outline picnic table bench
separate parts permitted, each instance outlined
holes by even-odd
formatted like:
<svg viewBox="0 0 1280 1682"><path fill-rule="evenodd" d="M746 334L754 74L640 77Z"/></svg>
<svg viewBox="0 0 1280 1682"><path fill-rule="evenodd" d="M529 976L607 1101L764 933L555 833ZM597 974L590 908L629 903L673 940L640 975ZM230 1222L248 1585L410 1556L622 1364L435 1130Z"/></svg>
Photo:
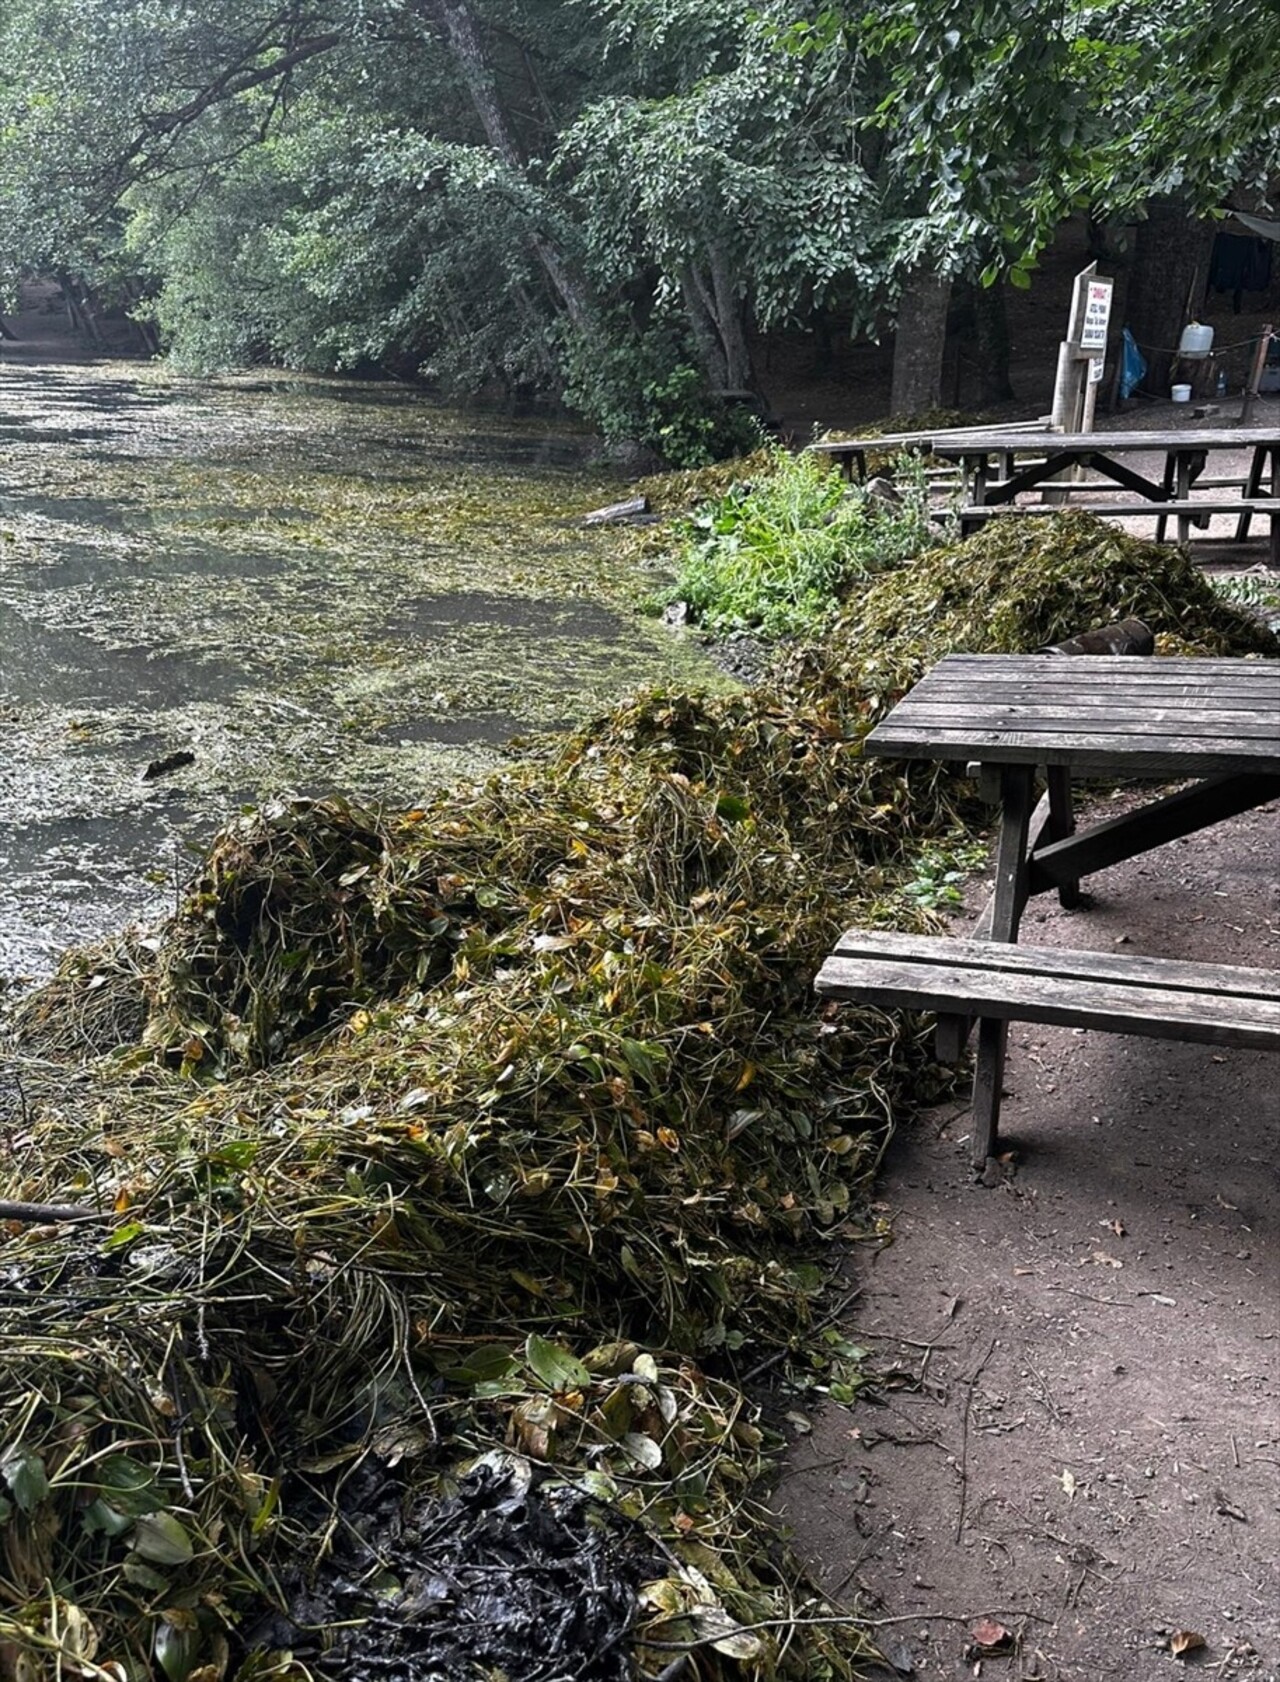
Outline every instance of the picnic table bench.
<svg viewBox="0 0 1280 1682"><path fill-rule="evenodd" d="M1078 905L1081 877L1280 797L1280 660L952 655L941 661L867 737L866 752L891 757L976 762L1000 809L994 894L973 939L959 940L851 930L842 936L814 983L823 998L938 1011L940 1056L958 1057L974 1017L979 1024L974 1086L972 1155L980 1171L996 1148L1008 1020L1027 1020L1210 1043L1280 1049L1280 974L1247 967L1017 945L1021 916L1030 896L1055 890L1064 905ZM1157 780L1194 779L1188 786L1076 832L1070 779L1089 775ZM1044 769L1048 790L1033 811L1036 768Z"/></svg>

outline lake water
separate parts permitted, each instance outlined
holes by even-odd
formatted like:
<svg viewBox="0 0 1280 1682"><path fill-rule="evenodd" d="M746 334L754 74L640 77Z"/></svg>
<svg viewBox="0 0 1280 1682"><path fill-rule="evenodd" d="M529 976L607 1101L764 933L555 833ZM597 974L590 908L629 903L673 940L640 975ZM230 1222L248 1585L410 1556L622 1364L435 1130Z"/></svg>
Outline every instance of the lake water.
<svg viewBox="0 0 1280 1682"><path fill-rule="evenodd" d="M0 366L0 981L46 975L62 949L164 910L217 823L242 805L283 793L344 792L358 799L411 804L428 789L495 765L513 735L582 720L646 683L715 685L724 681L699 649L634 611L649 580L621 556L616 535L580 528L581 512L620 495L619 481L589 463L590 441L566 429L445 410L400 387L287 379L177 380L148 365ZM194 763L147 781L149 764L180 751Z"/></svg>

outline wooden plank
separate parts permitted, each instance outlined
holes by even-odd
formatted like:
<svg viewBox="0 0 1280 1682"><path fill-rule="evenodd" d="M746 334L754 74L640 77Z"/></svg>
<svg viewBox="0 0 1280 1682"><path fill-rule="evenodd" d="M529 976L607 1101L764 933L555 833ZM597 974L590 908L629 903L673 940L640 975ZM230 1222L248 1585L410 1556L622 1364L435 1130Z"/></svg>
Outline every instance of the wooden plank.
<svg viewBox="0 0 1280 1682"><path fill-rule="evenodd" d="M1188 707L1183 710L1163 706L1127 709L1117 701L1070 706L1021 704L1007 700L1002 702L983 701L930 703L923 701L911 708L907 716L918 728L933 725L990 729L1026 729L1074 736L1082 730L1140 736L1171 734L1224 741L1259 739L1280 746L1275 718L1261 717L1254 711Z"/></svg>
<svg viewBox="0 0 1280 1682"><path fill-rule="evenodd" d="M1214 657L1157 656L1141 659L1089 654L1072 657L1068 666L1058 657L1038 653L1020 654L954 653L945 655L920 682L926 682L938 675L962 675L984 671L1027 675L1041 672L1074 676L1096 673L1107 683L1161 675L1194 679L1210 676L1238 676L1261 685L1275 681L1280 673L1280 659L1238 656Z"/></svg>
<svg viewBox="0 0 1280 1682"><path fill-rule="evenodd" d="M999 764L1064 765L1090 771L1104 771L1135 776L1185 773L1193 775L1254 771L1280 775L1280 743L1245 739L1229 749L1210 739L1169 736L1138 745L1142 738L1118 733L1083 733L1073 739L1053 733L931 728L916 730L907 725L881 724L865 739L864 750L872 756L966 761L977 759Z"/></svg>
<svg viewBox="0 0 1280 1682"><path fill-rule="evenodd" d="M1206 990L1202 992L957 966L833 957L826 959L814 985L820 996L910 1009L976 1012L985 1022L1029 1021L1220 1045L1280 1050L1280 1002Z"/></svg>
<svg viewBox="0 0 1280 1682"><path fill-rule="evenodd" d="M1069 839L1076 831L1069 771L1063 767L1047 767L1046 774L1049 811L1048 833L1052 841ZM1060 882L1058 890L1059 903L1065 909L1075 909L1080 905L1081 897L1078 878Z"/></svg>
<svg viewBox="0 0 1280 1682"><path fill-rule="evenodd" d="M1254 724L1263 730L1273 728L1280 688L1254 705L1249 695L1228 696L1220 706L1212 692L1176 697L1156 695L1135 696L1131 689L1114 695L1085 687L1042 696L1038 687L1008 685L986 690L973 690L961 697L938 696L934 691L916 692L902 704L912 719L944 721L959 714L974 720L999 714L1001 718L1060 721L1065 726L1081 718L1089 728L1111 728L1102 720L1115 719L1118 723L1136 719L1145 729L1175 724L1220 727L1224 732Z"/></svg>
<svg viewBox="0 0 1280 1682"><path fill-rule="evenodd" d="M903 445L926 445L936 439L947 439L959 436L967 438L979 437L985 432L1008 432L1007 424L1002 422L985 426L910 431L840 440L820 440L806 447L810 451L816 453L838 454L847 451L863 451ZM1048 416L1020 424L1019 435L1039 440L1038 447L1044 448L1044 435L1049 429Z"/></svg>
<svg viewBox="0 0 1280 1682"><path fill-rule="evenodd" d="M1097 824L1066 839L1052 841L1037 850L1029 866L1029 891L1034 894L1068 883L1280 797L1280 777L1244 776L1213 778Z"/></svg>
<svg viewBox="0 0 1280 1682"><path fill-rule="evenodd" d="M1027 465L1018 473L997 481L987 481L981 469L975 480L975 491L980 491L975 509L962 510L962 517L969 512L983 512L988 505L1009 503L1020 492L1032 489L1070 467L1076 458L1071 452L1062 452L1053 447L1044 459ZM969 461L970 457L962 457L962 465Z"/></svg>
<svg viewBox="0 0 1280 1682"><path fill-rule="evenodd" d="M1150 494L1142 501L1077 504L1066 502L1054 503L1013 504L1009 498L995 494L1006 488L1000 481L987 486L987 500L962 507L957 513L962 520L1020 515L1038 517L1059 516L1065 512L1087 511L1100 517L1112 518L1131 517L1158 518L1241 514L1245 519L1255 514L1280 518L1280 500L1268 498L1208 501L1194 498L1166 499L1158 493ZM1013 494L1033 487L1035 480L1017 486Z"/></svg>
<svg viewBox="0 0 1280 1682"><path fill-rule="evenodd" d="M854 927L844 932L834 945L832 956L956 967L964 970L982 969L1001 974L1030 974L1195 993L1214 992L1280 1003L1280 971L1266 968L1198 962L1139 954L1028 946L957 937L940 937Z"/></svg>
<svg viewBox="0 0 1280 1682"><path fill-rule="evenodd" d="M1280 446L1280 429L1273 426L1252 428L1212 428L1060 433L1051 434L1051 448L1081 454L1096 453L1100 446L1113 453L1141 453L1162 454ZM973 431L948 435L935 434L935 453L948 456L985 450L992 452L1046 449L1045 435L1025 430Z"/></svg>
<svg viewBox="0 0 1280 1682"><path fill-rule="evenodd" d="M1204 689L1214 696L1230 690L1266 697L1280 689L1280 660L1237 661L1232 668L1200 671L1167 670L1162 656L1077 655L1068 657L1037 651L1032 664L1014 668L986 665L936 667L916 684L911 693L919 693L924 686L1023 683L1030 679L1036 686L1058 684L1087 690L1097 694L1104 689L1168 685L1183 689ZM1102 667L1078 668L1083 659L1100 659L1108 663Z"/></svg>
<svg viewBox="0 0 1280 1682"><path fill-rule="evenodd" d="M1204 713L1220 707L1222 714L1240 710L1263 722L1280 714L1280 682L1273 690L1261 692L1224 680L1220 689L1210 684L1194 686L1183 683L1128 684L1113 694L1101 695L1098 684L1047 681L1034 686L1035 701L1065 709L1080 707L1143 710L1176 707L1183 702ZM959 707L1016 704L1028 695L1030 686L988 680L966 684L943 682L913 691L901 704L912 716L917 705L948 705Z"/></svg>

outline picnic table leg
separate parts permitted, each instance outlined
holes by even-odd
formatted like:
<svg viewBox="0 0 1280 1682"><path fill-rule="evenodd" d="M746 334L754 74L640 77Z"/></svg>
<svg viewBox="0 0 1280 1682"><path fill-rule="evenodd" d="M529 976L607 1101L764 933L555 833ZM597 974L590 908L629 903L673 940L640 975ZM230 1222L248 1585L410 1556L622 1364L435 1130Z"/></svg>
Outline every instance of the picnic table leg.
<svg viewBox="0 0 1280 1682"><path fill-rule="evenodd" d="M1046 770L1049 805L1048 836L1051 841L1065 840L1075 833L1075 827L1069 769L1062 766L1049 766ZM1058 890L1059 903L1065 909L1076 909L1082 903L1078 880L1061 884Z"/></svg>
<svg viewBox="0 0 1280 1682"><path fill-rule="evenodd" d="M1000 770L1001 818L996 857L996 878L990 939L997 941L1015 943L1027 897L1028 869L1026 850L1033 800L1033 768L1026 765L1001 765ZM1008 1024L1003 1020L980 1018L973 1093L972 1158L975 1169L981 1172L996 1146Z"/></svg>
<svg viewBox="0 0 1280 1682"><path fill-rule="evenodd" d="M1260 489L1263 470L1267 455L1266 446L1260 446L1255 448L1243 491L1243 500L1247 501L1257 497ZM1251 511L1247 509L1241 513L1237 523L1236 542L1244 542L1247 538L1252 517ZM1276 464L1273 459L1272 468L1272 494L1277 495L1276 474ZM1274 522L1271 528L1274 534L1275 528Z"/></svg>
<svg viewBox="0 0 1280 1682"><path fill-rule="evenodd" d="M1182 502L1189 500L1191 483L1190 458L1184 454L1179 454L1176 459L1176 478L1175 501ZM1177 519L1178 543L1183 546L1188 542L1191 522L1190 517L1185 514L1178 514Z"/></svg>
<svg viewBox="0 0 1280 1682"><path fill-rule="evenodd" d="M1172 500L1175 494L1175 457L1171 454L1167 454L1161 487L1164 501ZM1168 515L1160 515L1157 519L1155 538L1156 542L1163 542L1166 536L1168 521Z"/></svg>

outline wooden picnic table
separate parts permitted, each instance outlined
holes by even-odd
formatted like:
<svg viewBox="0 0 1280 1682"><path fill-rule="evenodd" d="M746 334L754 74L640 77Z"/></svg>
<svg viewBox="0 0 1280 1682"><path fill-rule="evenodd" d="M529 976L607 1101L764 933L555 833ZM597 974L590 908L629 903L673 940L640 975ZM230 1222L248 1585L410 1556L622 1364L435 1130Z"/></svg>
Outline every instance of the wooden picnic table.
<svg viewBox="0 0 1280 1682"><path fill-rule="evenodd" d="M986 433L940 440L933 453L957 461L967 481L969 507L961 513L962 524L975 521L975 511L1013 503L1017 497L1072 469L1085 468L1152 505L1149 509L1109 505L1097 511L1111 515L1148 511L1158 517L1157 537L1163 538L1168 518L1176 519L1179 542L1187 542L1191 522L1216 512L1237 514L1236 541L1246 540L1254 513L1269 513L1272 562L1280 565L1280 426L1247 428L1185 428L1099 433ZM1213 452L1248 451L1251 461L1236 495L1193 504L1191 492ZM1158 480L1119 458L1139 454L1163 455L1163 470ZM1035 452L1036 459L1019 467L1016 456Z"/></svg>
<svg viewBox="0 0 1280 1682"><path fill-rule="evenodd" d="M1214 513L1236 514L1236 541L1246 540L1254 514L1269 516L1272 565L1280 565L1280 426L1264 427L1178 427L1132 431L1053 433L1031 427L922 434L916 448L957 464L966 485L967 506L960 513L962 530L971 529L998 507L1015 504L1017 497L1077 468L1086 468L1106 482L1141 499L1140 504L1093 504L1094 511L1113 517L1150 514L1158 519L1157 536L1163 539L1168 519L1176 520L1179 542L1187 541L1191 524L1204 522ZM1232 488L1233 496L1193 502L1191 492L1212 454L1225 451L1247 451L1251 461L1241 481L1216 481L1214 489ZM865 475L867 454L879 441L863 438L812 445L843 465L848 476ZM1119 458L1141 454L1163 456L1163 467L1158 479ZM1065 496L1082 488L1064 481L1059 487Z"/></svg>
<svg viewBox="0 0 1280 1682"><path fill-rule="evenodd" d="M847 932L823 967L816 986L824 996L938 1010L941 1044L958 1056L973 1016L980 1021L974 1092L974 1161L980 1169L994 1153L1008 1019L1060 1022L1163 1037L1280 1048L1280 977L1269 971L1159 959L1017 947L1021 917L1030 896L1056 890L1064 906L1078 906L1080 878L1280 797L1280 660L952 655L941 661L867 737L866 752L894 758L976 762L999 812L995 891L972 941ZM1077 832L1072 807L1073 776L1193 781L1188 786ZM1047 792L1033 812L1036 768L1045 770Z"/></svg>

